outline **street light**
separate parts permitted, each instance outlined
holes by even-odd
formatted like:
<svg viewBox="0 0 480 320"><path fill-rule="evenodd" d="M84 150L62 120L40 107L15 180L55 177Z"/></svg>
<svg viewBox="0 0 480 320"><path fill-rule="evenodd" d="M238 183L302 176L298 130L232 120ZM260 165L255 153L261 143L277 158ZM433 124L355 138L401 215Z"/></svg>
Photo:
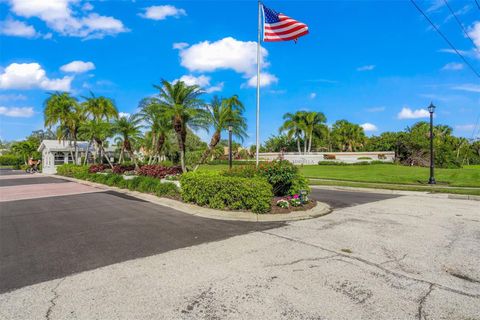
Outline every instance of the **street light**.
<svg viewBox="0 0 480 320"><path fill-rule="evenodd" d="M232 125L229 125L228 127L229 135L229 139L228 143L229 149L229 168L232 169L232 132L233 128Z"/></svg>
<svg viewBox="0 0 480 320"><path fill-rule="evenodd" d="M436 184L436 182L434 176L434 160L433 139L433 114L435 110L436 107L431 103L428 108L428 110L430 114L430 175L429 179L428 184Z"/></svg>

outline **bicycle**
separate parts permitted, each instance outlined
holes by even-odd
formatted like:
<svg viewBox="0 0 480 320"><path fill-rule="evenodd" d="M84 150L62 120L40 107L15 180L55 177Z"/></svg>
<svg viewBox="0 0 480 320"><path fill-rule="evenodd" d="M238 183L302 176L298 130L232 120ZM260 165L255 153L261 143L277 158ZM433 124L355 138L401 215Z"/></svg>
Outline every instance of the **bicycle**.
<svg viewBox="0 0 480 320"><path fill-rule="evenodd" d="M31 174L38 173L40 172L38 168L36 167L30 167L26 169L25 172Z"/></svg>

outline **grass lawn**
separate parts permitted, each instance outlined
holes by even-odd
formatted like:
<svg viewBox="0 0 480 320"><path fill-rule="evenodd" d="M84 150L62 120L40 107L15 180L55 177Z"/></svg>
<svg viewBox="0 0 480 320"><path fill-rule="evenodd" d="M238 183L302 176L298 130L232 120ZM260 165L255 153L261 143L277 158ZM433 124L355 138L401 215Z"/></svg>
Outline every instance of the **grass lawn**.
<svg viewBox="0 0 480 320"><path fill-rule="evenodd" d="M401 166L402 165L377 164L379 165L350 165L346 166L312 165L308 165L299 167L302 174L311 179L311 184L332 185L344 185L348 184L353 187L363 187L405 190L417 190L411 188L418 187L424 187L418 190L430 191L434 191L435 187L431 190L426 190L425 187L430 187L427 183L429 175L429 168ZM480 187L480 165L473 165L458 169L435 169L435 175L438 187ZM227 169L229 165L202 165L199 170L218 171ZM454 190L445 188L446 190L441 192L462 193L460 188ZM471 194L476 194L479 192L475 191L464 193ZM405 185L404 189L395 184Z"/></svg>
<svg viewBox="0 0 480 320"><path fill-rule="evenodd" d="M313 165L301 166L300 171L308 178L312 178L359 182L366 182L390 184L426 185L429 177L429 168L403 166L397 165L380 164L378 165L351 165L345 166ZM438 186L461 187L480 187L480 166L471 166L459 169L435 169L435 175L436 181Z"/></svg>

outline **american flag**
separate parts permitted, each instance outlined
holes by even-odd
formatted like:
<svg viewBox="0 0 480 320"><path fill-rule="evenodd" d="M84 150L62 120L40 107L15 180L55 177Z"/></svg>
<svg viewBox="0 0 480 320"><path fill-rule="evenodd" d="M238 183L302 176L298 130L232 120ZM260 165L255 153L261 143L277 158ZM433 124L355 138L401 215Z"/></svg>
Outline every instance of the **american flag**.
<svg viewBox="0 0 480 320"><path fill-rule="evenodd" d="M289 17L272 9L267 8L266 6L262 4L263 11L264 17L264 27L263 38L265 42L297 40L300 37L308 34L308 26L305 24Z"/></svg>

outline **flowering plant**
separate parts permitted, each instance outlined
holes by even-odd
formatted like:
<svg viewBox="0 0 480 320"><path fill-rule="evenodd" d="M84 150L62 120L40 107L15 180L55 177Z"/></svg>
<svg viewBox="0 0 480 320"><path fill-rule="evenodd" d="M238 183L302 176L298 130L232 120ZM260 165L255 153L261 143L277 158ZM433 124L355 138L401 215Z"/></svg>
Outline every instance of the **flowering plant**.
<svg viewBox="0 0 480 320"><path fill-rule="evenodd" d="M294 194L296 195L293 195L293 197L291 197L290 201L290 205L293 205L291 206L296 207L301 206L302 203L298 194Z"/></svg>
<svg viewBox="0 0 480 320"><path fill-rule="evenodd" d="M279 199L281 200L278 200L276 204L278 204L276 205L282 208L287 208L289 207L289 203L288 201L284 199Z"/></svg>

